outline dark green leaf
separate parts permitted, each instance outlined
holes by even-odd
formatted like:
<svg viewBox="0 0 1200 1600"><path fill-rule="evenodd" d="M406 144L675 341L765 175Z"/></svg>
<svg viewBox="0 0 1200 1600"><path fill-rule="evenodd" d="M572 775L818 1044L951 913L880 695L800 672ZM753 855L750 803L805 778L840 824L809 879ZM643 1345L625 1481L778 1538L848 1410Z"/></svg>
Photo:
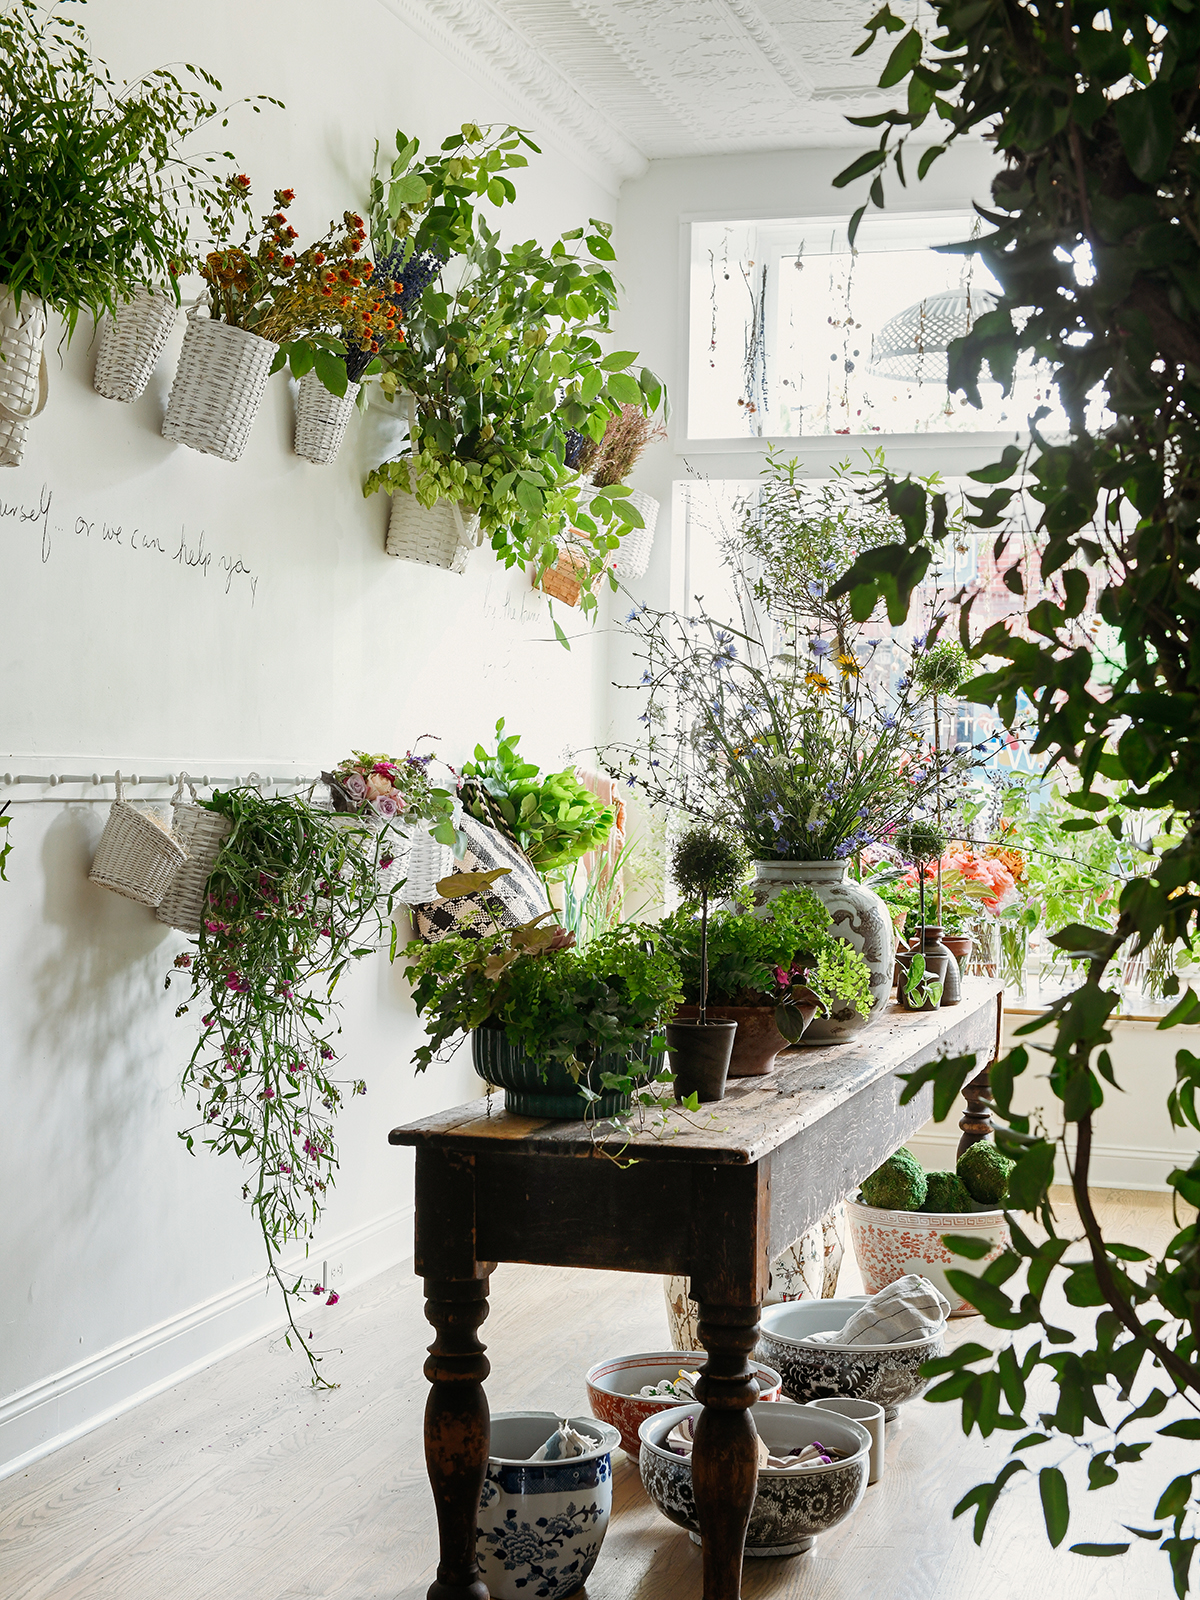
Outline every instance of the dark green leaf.
<svg viewBox="0 0 1200 1600"><path fill-rule="evenodd" d="M1066 1481L1061 1471L1056 1467L1045 1467L1039 1471L1039 1490L1047 1534L1050 1544L1056 1548L1064 1539L1069 1523L1069 1503Z"/></svg>

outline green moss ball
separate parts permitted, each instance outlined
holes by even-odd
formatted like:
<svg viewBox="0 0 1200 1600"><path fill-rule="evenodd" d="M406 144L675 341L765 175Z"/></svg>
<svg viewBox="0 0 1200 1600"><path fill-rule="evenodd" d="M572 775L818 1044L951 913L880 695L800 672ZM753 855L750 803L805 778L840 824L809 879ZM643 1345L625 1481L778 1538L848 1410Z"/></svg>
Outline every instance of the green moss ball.
<svg viewBox="0 0 1200 1600"><path fill-rule="evenodd" d="M925 1200L920 1209L929 1213L966 1213L973 1209L972 1198L961 1179L955 1173L947 1171L932 1171L927 1173L927 1191Z"/></svg>
<svg viewBox="0 0 1200 1600"><path fill-rule="evenodd" d="M870 1206L888 1209L912 1211L920 1208L926 1197L927 1187L926 1175L920 1164L907 1149L901 1148L861 1182L861 1189L864 1203Z"/></svg>
<svg viewBox="0 0 1200 1600"><path fill-rule="evenodd" d="M972 1198L982 1204L998 1207L1007 1195L1008 1178L1015 1164L989 1141L980 1141L967 1149L957 1162L957 1173Z"/></svg>

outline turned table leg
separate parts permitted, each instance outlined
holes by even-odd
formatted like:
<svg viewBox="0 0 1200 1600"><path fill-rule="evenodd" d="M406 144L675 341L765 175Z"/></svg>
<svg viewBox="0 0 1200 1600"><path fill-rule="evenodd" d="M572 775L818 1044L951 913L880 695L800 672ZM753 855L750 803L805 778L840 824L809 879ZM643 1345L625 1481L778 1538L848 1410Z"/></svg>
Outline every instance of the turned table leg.
<svg viewBox="0 0 1200 1600"><path fill-rule="evenodd" d="M477 1331L488 1314L488 1278L461 1281L425 1278L426 1316L436 1331L423 1372L431 1385L425 1415L425 1454L439 1528L440 1558L435 1581L428 1590L429 1600L489 1600L476 1559L477 1518L490 1444L490 1417L483 1384L491 1369Z"/></svg>
<svg viewBox="0 0 1200 1600"><path fill-rule="evenodd" d="M757 1486L758 1462L756 1431L749 1412L759 1393L749 1360L757 1340L759 1320L758 1306L724 1306L701 1302L698 1337L709 1356L698 1382L697 1397L705 1406L697 1422L692 1459L692 1480L703 1551L703 1600L739 1600L745 1539Z"/></svg>

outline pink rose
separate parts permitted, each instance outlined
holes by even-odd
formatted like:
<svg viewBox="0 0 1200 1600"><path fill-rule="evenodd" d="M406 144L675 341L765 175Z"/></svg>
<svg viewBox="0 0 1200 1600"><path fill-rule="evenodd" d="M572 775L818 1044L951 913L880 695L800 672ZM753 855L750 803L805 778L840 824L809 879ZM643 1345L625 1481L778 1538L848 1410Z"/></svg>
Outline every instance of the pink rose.
<svg viewBox="0 0 1200 1600"><path fill-rule="evenodd" d="M344 779L344 786L348 794L356 800L361 800L366 798L368 792L366 779L359 772L353 772Z"/></svg>
<svg viewBox="0 0 1200 1600"><path fill-rule="evenodd" d="M380 794L373 799L372 803L378 815L387 819L393 818L397 814L398 808L396 800L393 796L386 794Z"/></svg>

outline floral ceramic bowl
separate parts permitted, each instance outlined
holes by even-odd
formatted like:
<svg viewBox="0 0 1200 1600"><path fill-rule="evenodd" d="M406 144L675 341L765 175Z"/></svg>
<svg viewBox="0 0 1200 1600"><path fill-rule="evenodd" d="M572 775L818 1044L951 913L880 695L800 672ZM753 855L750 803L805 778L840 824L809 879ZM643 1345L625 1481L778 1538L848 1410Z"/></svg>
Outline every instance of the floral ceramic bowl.
<svg viewBox="0 0 1200 1600"><path fill-rule="evenodd" d="M868 1482L870 1438L865 1427L814 1407L781 1403L751 1412L759 1434L773 1454L782 1454L818 1440L843 1457L829 1465L797 1471L763 1468L758 1473L757 1492L747 1533L745 1554L749 1557L779 1557L811 1551L817 1536L841 1523L860 1503ZM696 1406L654 1415L641 1425L639 1466L644 1487L660 1511L672 1522L687 1529L694 1542L701 1542L692 1487L691 1460L666 1448L666 1437L683 1416L698 1415L702 1407Z"/></svg>
<svg viewBox="0 0 1200 1600"><path fill-rule="evenodd" d="M481 1574L492 1600L564 1600L582 1588L595 1564L609 1523L612 1501L611 1451L620 1442L617 1429L588 1418L568 1418L569 1426L595 1443L584 1454L560 1460L532 1462L528 1458L546 1443L563 1421L559 1414L547 1412L494 1413L491 1419L491 1449L478 1514L477 1553Z"/></svg>
<svg viewBox="0 0 1200 1600"><path fill-rule="evenodd" d="M812 1333L838 1331L862 1305L864 1297L780 1303L763 1308L757 1356L770 1363L782 1374L784 1395L801 1404L827 1397L848 1396L872 1400L884 1407L887 1421L896 1421L900 1404L920 1396L931 1381L920 1377L920 1366L945 1354L944 1326L925 1338L892 1345L846 1345L811 1341Z"/></svg>
<svg viewBox="0 0 1200 1600"><path fill-rule="evenodd" d="M672 1351L625 1356L598 1363L585 1374L589 1401L594 1416L619 1430L622 1448L636 1460L639 1450L638 1430L644 1420L664 1410L690 1403L673 1397L645 1398L639 1394L640 1388L676 1378L681 1370L694 1371L703 1367L707 1358L703 1351ZM758 1383L760 1400L777 1401L782 1393L782 1375L767 1366L752 1362Z"/></svg>
<svg viewBox="0 0 1200 1600"><path fill-rule="evenodd" d="M975 1315L974 1308L949 1283L945 1275L948 1267L976 1276L1012 1242L1003 1210L980 1207L968 1213L936 1213L900 1211L868 1206L856 1200L846 1200L846 1211L852 1240L864 1285L872 1294L911 1272L929 1278L951 1303L951 1316ZM954 1256L941 1241L944 1234L966 1234L991 1246L988 1255L976 1261Z"/></svg>

